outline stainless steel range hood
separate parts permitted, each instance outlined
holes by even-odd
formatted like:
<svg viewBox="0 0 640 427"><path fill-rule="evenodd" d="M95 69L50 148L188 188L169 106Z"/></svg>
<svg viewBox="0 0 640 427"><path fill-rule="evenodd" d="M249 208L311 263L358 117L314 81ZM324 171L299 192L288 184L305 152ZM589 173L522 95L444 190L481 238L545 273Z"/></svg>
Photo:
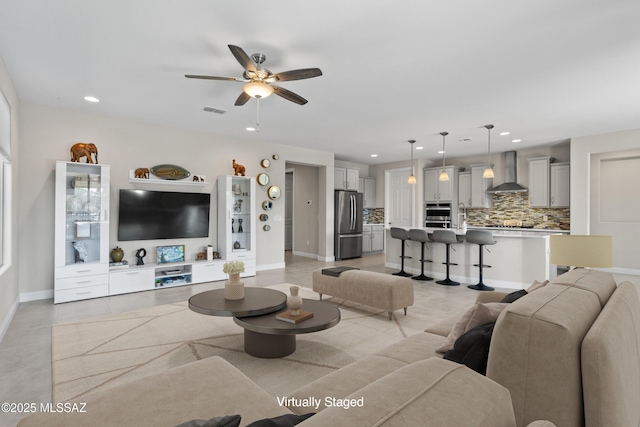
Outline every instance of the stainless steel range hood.
<svg viewBox="0 0 640 427"><path fill-rule="evenodd" d="M528 191L527 187L517 183L517 158L516 151L503 152L503 171L504 183L490 189L486 191L493 194L506 192L519 193Z"/></svg>

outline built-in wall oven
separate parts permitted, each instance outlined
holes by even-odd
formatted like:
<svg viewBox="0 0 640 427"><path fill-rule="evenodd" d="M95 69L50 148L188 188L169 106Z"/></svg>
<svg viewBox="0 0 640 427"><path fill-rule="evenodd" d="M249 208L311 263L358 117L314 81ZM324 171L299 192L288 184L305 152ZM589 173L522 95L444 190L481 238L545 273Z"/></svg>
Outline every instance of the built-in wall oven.
<svg viewBox="0 0 640 427"><path fill-rule="evenodd" d="M450 228L452 221L451 203L425 203L425 227L444 228Z"/></svg>

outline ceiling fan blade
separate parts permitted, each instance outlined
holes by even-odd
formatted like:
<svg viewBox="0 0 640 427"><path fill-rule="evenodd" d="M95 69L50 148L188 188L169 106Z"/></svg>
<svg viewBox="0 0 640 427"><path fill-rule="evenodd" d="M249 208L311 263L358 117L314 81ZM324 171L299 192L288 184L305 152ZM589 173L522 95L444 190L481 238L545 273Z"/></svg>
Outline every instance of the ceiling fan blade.
<svg viewBox="0 0 640 427"><path fill-rule="evenodd" d="M251 97L243 91L239 96L236 101L234 105L237 106L241 106L247 103Z"/></svg>
<svg viewBox="0 0 640 427"><path fill-rule="evenodd" d="M273 85L271 85L274 89L274 93L279 96L292 102L302 105L306 104L308 101L295 93L281 87Z"/></svg>
<svg viewBox="0 0 640 427"><path fill-rule="evenodd" d="M214 80L233 81L246 82L249 80L230 77L210 76L196 75L192 75L188 74L184 76L187 78L204 79Z"/></svg>
<svg viewBox="0 0 640 427"><path fill-rule="evenodd" d="M288 81L306 79L315 77L322 76L322 71L318 68L309 68L305 69L302 69L287 71L275 74L269 77L266 81Z"/></svg>
<svg viewBox="0 0 640 427"><path fill-rule="evenodd" d="M250 71L256 74L257 69L251 58L249 57L243 49L237 46L233 45L228 45L229 48L234 56L237 60L243 67L246 71Z"/></svg>

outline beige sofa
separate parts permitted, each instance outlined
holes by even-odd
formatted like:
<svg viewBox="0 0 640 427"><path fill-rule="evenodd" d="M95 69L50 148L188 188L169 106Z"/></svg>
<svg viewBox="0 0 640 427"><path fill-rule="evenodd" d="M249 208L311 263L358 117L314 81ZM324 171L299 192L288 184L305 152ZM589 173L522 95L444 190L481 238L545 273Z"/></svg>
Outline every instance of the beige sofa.
<svg viewBox="0 0 640 427"><path fill-rule="evenodd" d="M19 426L173 426L190 419L206 419L222 415L241 414L243 426L258 419L285 414L318 412L298 425L305 427L334 425L381 426L527 426L538 426L640 427L640 302L635 286L627 282L617 287L611 275L591 270L574 270L513 303L500 314L494 329L485 377L461 365L442 359L435 349L442 344L456 320L456 316L317 380L292 393L283 405L252 382L227 362L216 357L196 362L84 397L87 414L34 414L22 420ZM504 294L493 292L478 294L481 301L500 299ZM336 399L354 404L350 409L325 404ZM321 402L317 409L306 404L312 397Z"/></svg>
<svg viewBox="0 0 640 427"><path fill-rule="evenodd" d="M500 315L494 327L487 367L487 377L507 388L510 393L517 426L521 427L538 420L548 420L560 427L633 427L640 426L640 304L636 286L626 281L617 287L612 275L594 270L576 269L560 276L546 286L530 293L511 304ZM360 389L390 373L429 357L442 357L435 350L451 330L457 315L427 329L424 334L416 334L375 354L369 355L294 392L292 397L313 396L359 396ZM506 294L497 292L478 294L481 302L498 301ZM298 413L304 413L306 408L292 407Z"/></svg>

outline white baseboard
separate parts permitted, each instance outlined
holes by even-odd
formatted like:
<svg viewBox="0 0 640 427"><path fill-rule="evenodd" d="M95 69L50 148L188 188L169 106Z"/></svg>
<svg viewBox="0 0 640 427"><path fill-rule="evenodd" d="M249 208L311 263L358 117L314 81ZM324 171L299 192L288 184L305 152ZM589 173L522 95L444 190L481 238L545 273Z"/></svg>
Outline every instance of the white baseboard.
<svg viewBox="0 0 640 427"><path fill-rule="evenodd" d="M334 262L335 260L335 256L331 256L327 257L318 256L317 259L318 261L325 262Z"/></svg>
<svg viewBox="0 0 640 427"><path fill-rule="evenodd" d="M292 253L293 255L305 257L315 259L319 259L319 256L316 254L307 253L303 252L296 251L292 251Z"/></svg>
<svg viewBox="0 0 640 427"><path fill-rule="evenodd" d="M54 290L50 290L38 291L37 292L21 293L19 296L19 301L22 302L37 301L35 300L54 299Z"/></svg>
<svg viewBox="0 0 640 427"><path fill-rule="evenodd" d="M0 342L1 342L16 312L19 305L19 298L16 298L12 304L7 314L0 324Z"/></svg>
<svg viewBox="0 0 640 427"><path fill-rule="evenodd" d="M278 263L274 264L260 265L256 266L256 271L261 271L279 269L285 268L285 263Z"/></svg>

